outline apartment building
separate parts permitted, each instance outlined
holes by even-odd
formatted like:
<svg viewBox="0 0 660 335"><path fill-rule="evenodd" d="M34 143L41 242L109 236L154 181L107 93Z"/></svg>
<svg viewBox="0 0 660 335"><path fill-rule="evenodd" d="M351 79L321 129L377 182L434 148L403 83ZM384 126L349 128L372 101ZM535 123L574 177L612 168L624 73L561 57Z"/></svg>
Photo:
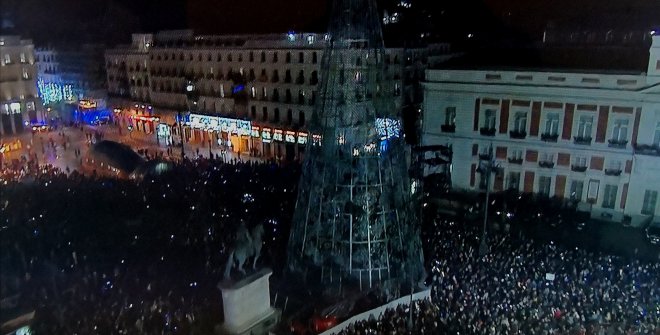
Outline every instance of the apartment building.
<svg viewBox="0 0 660 335"><path fill-rule="evenodd" d="M0 135L5 136L21 133L26 129L31 129L31 124L42 123L44 120L42 103L38 96L36 83L37 71L35 63L34 46L32 41L15 36L0 36Z"/></svg>
<svg viewBox="0 0 660 335"><path fill-rule="evenodd" d="M493 191L514 190L576 200L596 217L639 223L648 217L660 213L657 203L660 183L660 35L654 34L648 60L638 72L631 68L627 73L606 71L579 71L471 69L429 69L426 74L422 139L424 145L452 145L454 154L451 169L452 188L479 191L489 186ZM493 177L487 179L481 165L483 160L494 159L498 168Z"/></svg>
<svg viewBox="0 0 660 335"><path fill-rule="evenodd" d="M142 35L133 35L133 45L105 51L109 93L116 98L113 103L120 118L129 121L135 129L162 136L164 143L169 143L167 138L175 137L178 143L178 112L184 111L184 135L187 141L196 141L213 145L230 145L232 150L273 157L299 158L311 137L306 128L318 96L317 87L320 79L321 61L327 40L325 34L303 33L260 35L199 36L188 30ZM393 86L388 88L395 98L397 109L406 104L420 103L421 91L414 84L419 81L428 58L427 49L387 49L385 62ZM190 104L186 92L187 83L192 83L199 96L196 104ZM436 48L435 52L448 52L448 48Z"/></svg>

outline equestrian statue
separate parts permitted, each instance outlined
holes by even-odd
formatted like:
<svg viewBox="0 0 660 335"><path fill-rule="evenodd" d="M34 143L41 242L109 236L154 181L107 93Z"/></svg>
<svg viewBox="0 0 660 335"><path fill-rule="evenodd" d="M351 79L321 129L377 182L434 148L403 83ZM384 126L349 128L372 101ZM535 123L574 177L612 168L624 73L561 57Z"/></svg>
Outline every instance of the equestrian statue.
<svg viewBox="0 0 660 335"><path fill-rule="evenodd" d="M246 275L246 271L243 267L245 263L248 259L252 258L253 262L252 269L255 270L257 261L260 257L263 241L264 229L263 224L258 224L249 231L244 222L242 222L236 232L236 239L234 242L225 267L224 278L230 280L232 267L236 267L242 275Z"/></svg>

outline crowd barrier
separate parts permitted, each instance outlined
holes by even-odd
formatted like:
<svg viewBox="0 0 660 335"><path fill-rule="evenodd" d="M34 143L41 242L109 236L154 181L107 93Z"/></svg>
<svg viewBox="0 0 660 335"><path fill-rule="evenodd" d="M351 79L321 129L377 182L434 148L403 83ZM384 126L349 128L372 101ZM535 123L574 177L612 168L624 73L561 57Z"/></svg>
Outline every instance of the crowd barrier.
<svg viewBox="0 0 660 335"><path fill-rule="evenodd" d="M407 295L381 306L354 316L348 319L334 327L320 334L321 335L334 335L346 329L350 325L356 322L367 320L372 316L377 319L388 309L393 309L400 305L409 305L411 300L411 295ZM415 301L428 299L430 300L431 289L428 289L423 291L412 294L412 300Z"/></svg>

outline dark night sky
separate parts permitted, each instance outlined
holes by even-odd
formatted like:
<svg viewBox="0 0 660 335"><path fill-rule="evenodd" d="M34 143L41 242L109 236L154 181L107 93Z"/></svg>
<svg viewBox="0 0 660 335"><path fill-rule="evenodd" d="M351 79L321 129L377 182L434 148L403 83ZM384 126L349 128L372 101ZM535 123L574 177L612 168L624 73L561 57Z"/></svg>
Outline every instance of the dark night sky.
<svg viewBox="0 0 660 335"><path fill-rule="evenodd" d="M296 31L322 31L326 25L328 0L110 0L0 0L0 13L8 13L16 27L16 32L33 38L39 43L79 42L97 40L108 43L127 42L131 32L151 32L163 29L193 28L197 33L252 33ZM435 30L449 36L466 32L487 32L500 31L529 36L532 40L538 37L549 20L564 24L582 25L603 27L624 25L638 28L660 23L660 1L653 0L411 0L418 15L432 14L431 22ZM377 0L380 7L393 7L399 0ZM416 17L411 24L415 25L419 23Z"/></svg>

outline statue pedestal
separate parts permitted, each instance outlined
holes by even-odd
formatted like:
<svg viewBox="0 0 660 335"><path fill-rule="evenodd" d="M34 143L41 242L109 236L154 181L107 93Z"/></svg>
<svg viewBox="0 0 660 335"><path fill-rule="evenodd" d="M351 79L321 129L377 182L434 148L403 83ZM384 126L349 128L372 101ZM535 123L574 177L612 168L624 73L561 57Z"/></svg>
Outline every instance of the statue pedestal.
<svg viewBox="0 0 660 335"><path fill-rule="evenodd" d="M222 334L233 335L254 334L252 335L268 334L268 330L272 329L279 322L280 314L278 310L271 307L270 303L269 282L269 278L272 274L272 270L268 269L263 269L258 272L247 277L237 282L227 283L221 283L220 288L222 292L224 315L224 323L221 328Z"/></svg>

